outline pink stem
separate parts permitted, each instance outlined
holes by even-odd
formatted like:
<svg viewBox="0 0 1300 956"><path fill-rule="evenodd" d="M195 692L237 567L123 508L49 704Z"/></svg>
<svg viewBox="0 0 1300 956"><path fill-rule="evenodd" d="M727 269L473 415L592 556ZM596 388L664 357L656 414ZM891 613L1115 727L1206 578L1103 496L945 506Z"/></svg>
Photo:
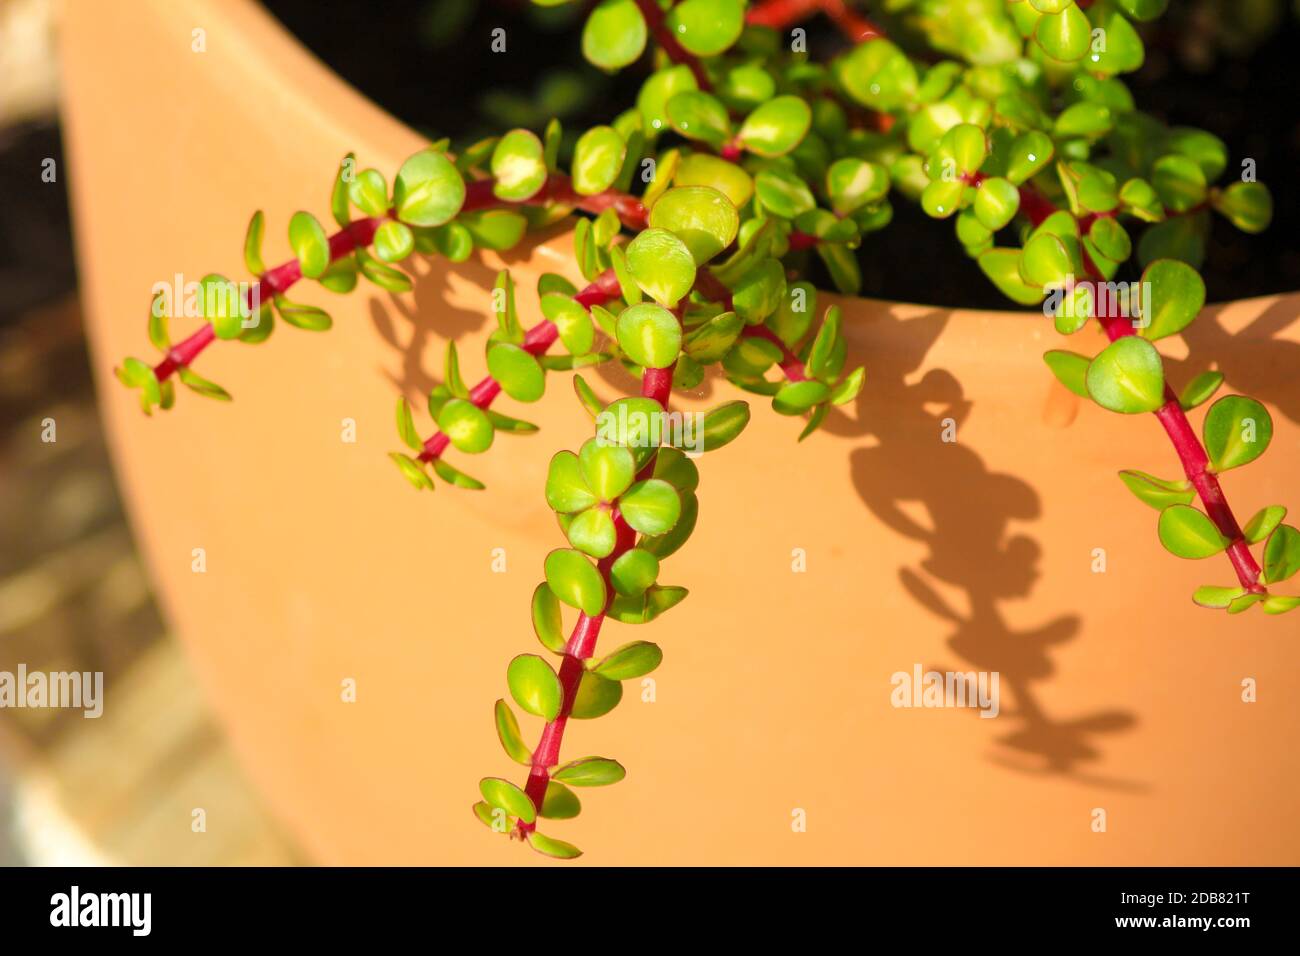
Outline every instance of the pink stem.
<svg viewBox="0 0 1300 956"><path fill-rule="evenodd" d="M629 228L639 230L648 226L648 214L640 200L629 194L611 189L592 196L579 195L574 191L569 177L553 172L538 193L522 204L539 205L554 202L597 214L608 208L614 208L622 223ZM249 291L245 307L252 313L254 306L284 293L302 278L300 262L295 258L268 270ZM159 382L164 381L181 367L189 365L216 337L210 322L182 341L172 346L154 371ZM372 244L376 231L387 219L380 217L372 217L354 221L329 237L330 263ZM493 195L493 182L489 179L467 183L466 198L461 211L476 211L510 204Z"/></svg>
<svg viewBox="0 0 1300 956"><path fill-rule="evenodd" d="M592 657L602 624L614 593L610 578L610 569L617 558L635 546L636 533L615 509L613 515L616 532L616 546L609 556L599 560L597 567L605 582L607 597L605 608L599 614L592 616L581 614L566 645L558 676L562 689L562 704L558 716L546 724L534 755L524 791L537 809L541 809L550 778L550 770L558 764L565 729L585 666L584 662ZM670 396L673 367L662 369L646 369L642 378L641 395L655 400L666 412ZM638 480L650 477L656 462L653 456L637 475ZM518 828L521 837L536 829L536 824L521 823Z"/></svg>
<svg viewBox="0 0 1300 956"><path fill-rule="evenodd" d="M589 310L593 305L601 305L618 297L622 293L616 275L611 267L573 298ZM534 356L544 354L558 337L558 328L549 320L544 320L527 331L522 347ZM478 407L484 409L488 408L500 392L500 384L488 374L470 390L469 400ZM423 462L429 462L439 457L449 445L450 439L443 431L437 431L425 441L418 459Z"/></svg>
<svg viewBox="0 0 1300 956"><path fill-rule="evenodd" d="M285 292L301 278L301 266L296 258L268 270L250 290L244 305L251 315L255 306ZM153 370L159 382L164 381L180 367L189 365L215 338L215 330L209 322L188 337L170 348L162 361ZM378 228L385 220L381 218L368 218L354 221L329 237L330 262L334 262L371 243Z"/></svg>
<svg viewBox="0 0 1300 956"><path fill-rule="evenodd" d="M699 60L683 48L665 22L664 12L656 0L636 0L650 31L666 54L674 63L685 64L689 67L695 77L699 90L710 91L712 86L707 74Z"/></svg>

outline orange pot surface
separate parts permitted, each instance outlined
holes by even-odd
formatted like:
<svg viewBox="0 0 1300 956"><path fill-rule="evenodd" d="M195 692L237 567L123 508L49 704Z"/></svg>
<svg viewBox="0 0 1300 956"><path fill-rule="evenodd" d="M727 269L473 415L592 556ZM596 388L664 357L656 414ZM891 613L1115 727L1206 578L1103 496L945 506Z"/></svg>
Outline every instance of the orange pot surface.
<svg viewBox="0 0 1300 956"><path fill-rule="evenodd" d="M1297 864L1298 616L1224 615L1191 604L1194 587L1233 581L1226 559L1184 562L1162 551L1155 518L1114 476L1123 467L1174 477L1179 466L1154 417L1122 418L1082 402L1054 383L1039 356L1061 342L1039 315L970 312L866 300L837 300L845 309L851 363L868 367L862 396L806 442L759 397L743 438L701 461L701 521L688 547L665 562L662 580L692 590L683 605L644 628L608 624L600 647L649 638L666 650L650 695L635 683L610 717L569 725L564 754L613 756L629 769L625 783L583 793L583 816L544 827L602 864ZM242 278L241 236L253 209L268 213L267 262L287 259L286 222L298 208L326 217L334 164L349 150L389 175L422 140L347 88L257 8L243 2L144 0L131 4L70 3L62 26L69 156L87 317L116 465L158 592L251 776L311 857L326 863L544 864L545 859L489 832L470 817L480 776L524 777L497 746L491 715L511 656L537 650L527 608L546 553L564 542L541 494L549 456L591 434L562 372L537 406L497 405L541 424L539 435L501 437L485 456L449 458L488 484L487 492L414 493L390 464L395 396L411 398L425 435L424 395L440 378L445 341L456 338L470 380L482 374L493 278L503 262L514 271L526 325L540 319L532 289L543 270L578 279L567 235L459 266L420 261L414 293L294 291L333 312L335 329L318 335L283 326L261 347L217 342L195 366L236 395L230 406L180 392L176 409L147 421L110 371L127 354L151 358L144 326L153 283L215 271ZM1209 308L1182 341L1163 342L1176 384L1216 364L1232 389L1265 399L1276 418L1273 449L1223 482L1242 520L1263 504L1293 503L1300 460L1299 295ZM922 669L999 672L1001 712L992 720L968 710L893 707L891 675ZM704 408L735 393L713 378L682 407ZM623 373L589 377L606 400L633 388ZM205 549L206 573L193 572L194 548ZM1245 680L1257 683L1257 702L1242 701Z"/></svg>

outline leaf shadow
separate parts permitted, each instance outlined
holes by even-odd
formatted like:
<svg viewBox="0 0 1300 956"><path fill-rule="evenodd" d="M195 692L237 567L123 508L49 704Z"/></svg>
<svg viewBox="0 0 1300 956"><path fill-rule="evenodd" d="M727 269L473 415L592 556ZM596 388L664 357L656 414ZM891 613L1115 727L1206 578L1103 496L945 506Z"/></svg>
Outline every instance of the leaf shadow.
<svg viewBox="0 0 1300 956"><path fill-rule="evenodd" d="M1179 361L1167 360L1167 364L1176 371L1178 382L1186 382L1201 372L1216 369L1224 375L1225 384L1220 394L1248 387L1244 393L1275 408L1294 423L1300 423L1300 390L1295 387L1295 370L1300 367L1300 342L1279 337L1281 333L1296 323L1300 316L1293 297L1280 297L1235 334L1224 327L1219 310L1207 309L1181 333L1188 347L1187 357Z"/></svg>
<svg viewBox="0 0 1300 956"><path fill-rule="evenodd" d="M1041 546L1025 527L1041 515L1040 495L1022 478L993 470L967 443L941 440L947 425L960 430L976 407L949 370L933 367L921 372L926 356L950 320L949 311L933 310L910 318L899 315L899 307L882 304L878 315L850 331L850 363L867 365L867 384L857 398L854 418L837 412L823 426L833 434L849 439L870 438L872 443L858 446L849 454L853 484L866 507L885 527L930 549L918 566L898 569L900 585L920 606L952 627L946 644L964 667L999 673L1002 701L993 763L1025 773L1066 778L1083 784L1142 791L1145 784L1090 775L1080 769L1100 759L1107 737L1133 729L1138 720L1130 711L1107 710L1064 719L1048 713L1042 689L1057 672L1054 649L1079 637L1083 621L1078 613L1063 613L1031 629L1017 628L1008 621L1003 604L1029 597L1037 580ZM961 592L963 607L956 607L940 590Z"/></svg>

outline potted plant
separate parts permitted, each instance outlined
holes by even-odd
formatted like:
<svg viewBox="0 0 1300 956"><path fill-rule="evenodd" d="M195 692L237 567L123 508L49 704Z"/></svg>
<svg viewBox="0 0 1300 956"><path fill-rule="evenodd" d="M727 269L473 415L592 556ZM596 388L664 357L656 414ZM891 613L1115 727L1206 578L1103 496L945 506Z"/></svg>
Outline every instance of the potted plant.
<svg viewBox="0 0 1300 956"><path fill-rule="evenodd" d="M1078 632L1081 600L1063 595L1091 587L1099 661L1130 652L1136 634L1196 636L1204 659L1222 666L1227 615L1191 618L1174 604L1186 575L1129 530L1141 518L1099 490L1094 476L1110 459L1133 495L1158 511L1155 535L1183 558L1219 558L1220 576L1197 582L1195 602L1234 613L1283 614L1300 601L1284 591L1300 564L1300 536L1275 500L1281 472L1265 473L1250 512L1229 505L1220 474L1254 461L1286 425L1247 395L1216 396L1224 377L1212 369L1183 381L1169 374L1154 343L1180 333L1203 311L1206 293L1195 266L1212 215L1261 230L1271 216L1266 188L1250 180L1218 185L1230 159L1214 136L1165 127L1138 110L1118 77L1142 63L1136 23L1160 15L1155 0L978 3L930 27L931 60L919 60L839 3L603 0L583 23L583 52L601 69L653 61L635 106L581 134L560 162L561 129L514 130L451 154L448 143L420 144L329 78L250 6L195 3L152 7L116 22L67 21L72 142L87 171L75 183L99 355L130 341L103 306L128 299L149 275L177 276L230 224L234 197L273 196L292 256L269 268L262 251L266 223L278 217L256 212L247 224L244 283L223 272L149 281L155 360L129 358L116 369L146 411L172 407L178 386L236 404L127 423L119 395L108 414L136 520L167 602L220 707L284 816L327 859L482 858L443 811L461 781L449 770L488 759L463 688L485 686L501 663L489 651L511 646L494 729L508 755L526 766L517 782L492 773L480 779L475 815L546 855L578 855L538 818L571 819L581 807L573 789L623 778L617 734L570 743L573 720L608 714L626 696L672 714L678 737L657 754L684 762L729 823L696 825L738 861L808 852L773 845L822 812L847 834L860 811L858 770L817 771L828 754L840 755L899 707L887 685L921 655L903 639L919 619L955 628L945 650L1003 678L1013 725L998 741L1020 769L1115 784L1087 775L1101 738L1139 722L1128 709L1057 719L1038 686L1054 669L1048 649ZM854 249L863 234L888 227L896 201L953 221L960 250L1012 300L1044 314L962 315L843 298L857 292ZM150 72L179 70L198 85L153 91L150 116L186 117L167 158L138 162L139 126L109 121L95 106ZM110 244L125 212L150 195L156 217L176 208L184 263L160 269L176 238L158 242L133 264ZM397 436L409 449L389 456L419 490L492 488L465 503L379 492L379 423L398 384ZM659 846L642 797L611 796L615 825L600 834L632 859L688 859ZM785 41L802 17L824 10L855 42L828 63L816 63ZM945 754L930 729L873 744L870 777L895 776L910 748ZM152 52L93 89L79 60L91 42ZM332 234L308 208L321 208L300 184L322 150L345 156L333 171ZM659 696L661 650L644 633L697 645L667 704ZM468 350L443 334L471 327L484 347L487 375L470 386ZM573 399L529 408L529 422L498 402L531 403L572 373ZM1044 541L1079 564L1033 583ZM371 288L368 307L299 294L315 280L333 294ZM1045 399L1030 376L1035 338L1057 383ZM253 376L243 345L266 343L273 366ZM860 705L875 723L843 718L862 686L886 689ZM848 839L823 858L861 860L871 847ZM819 261L840 295L819 292L806 280ZM525 603L543 653L518 640ZM1219 319L1238 328L1268 306L1228 310ZM1028 627L1003 604L1032 595ZM1011 528L1044 514L1041 541ZM331 335L269 338L278 324ZM1049 342L1042 322L1076 339L1069 349ZM640 625L629 641L599 637L617 625ZM209 127L237 132L219 157ZM89 145L130 162L90 162ZM732 387L764 397L758 416ZM514 707L539 718L525 733ZM942 860L937 842L911 849Z"/></svg>

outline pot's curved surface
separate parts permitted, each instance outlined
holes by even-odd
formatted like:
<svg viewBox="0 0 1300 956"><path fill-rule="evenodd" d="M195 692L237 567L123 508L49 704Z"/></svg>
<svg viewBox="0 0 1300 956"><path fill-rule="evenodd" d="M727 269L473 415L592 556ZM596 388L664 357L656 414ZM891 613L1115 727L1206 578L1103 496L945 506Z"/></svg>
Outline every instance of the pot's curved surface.
<svg viewBox="0 0 1300 956"><path fill-rule="evenodd" d="M744 438L702 462L702 517L690 545L665 563L664 579L693 591L686 603L642 631L610 624L603 648L646 636L666 648L651 694L634 691L609 718L571 726L564 753L613 755L630 769L622 785L584 793L584 815L549 828L601 863L1300 863L1300 834L1292 817L1300 688L1296 618L1230 617L1191 605L1194 586L1231 580L1227 561L1180 562L1158 545L1154 516L1114 478L1126 466L1173 476L1178 465L1153 417L1123 418L1081 403L1053 383L1039 356L1059 339L1036 316L844 301L852 356L869 370L859 402L806 442L760 399ZM469 814L481 775L522 776L497 747L490 714L512 655L535 650L527 606L545 554L562 540L541 496L547 459L590 433L563 374L553 375L546 399L522 412L542 426L540 435L501 438L486 456L463 463L489 490L416 495L392 468L394 395L416 403L439 378L445 338L456 336L471 374L479 372L495 261L424 265L413 295L301 293L331 308L336 328L319 336L284 327L259 348L219 342L198 367L237 396L231 406L180 393L176 410L147 421L109 372L124 354L146 355L145 318L153 283L218 271L241 276L240 240L252 209L268 211L270 262L288 257L284 226L297 208L326 212L333 163L347 151L389 172L421 141L339 82L251 4L163 1L73 6L63 25L71 170L89 333L120 479L159 593L250 773L307 851L320 861L362 863L537 863L541 858L486 832ZM1190 356L1173 364L1180 381L1217 361L1232 386L1266 399L1276 418L1274 449L1225 485L1239 512L1294 499L1300 458L1299 299L1292 295L1207 310L1190 333ZM1000 714L891 706L891 675L916 668L1000 673ZM575 276L565 235L509 258L522 290L547 269ZM1245 680L1258 682L1258 703L1242 702ZM629 383L596 381L606 399ZM342 682L355 680L356 702L341 700ZM535 302L523 295L524 321L537 321Z"/></svg>

